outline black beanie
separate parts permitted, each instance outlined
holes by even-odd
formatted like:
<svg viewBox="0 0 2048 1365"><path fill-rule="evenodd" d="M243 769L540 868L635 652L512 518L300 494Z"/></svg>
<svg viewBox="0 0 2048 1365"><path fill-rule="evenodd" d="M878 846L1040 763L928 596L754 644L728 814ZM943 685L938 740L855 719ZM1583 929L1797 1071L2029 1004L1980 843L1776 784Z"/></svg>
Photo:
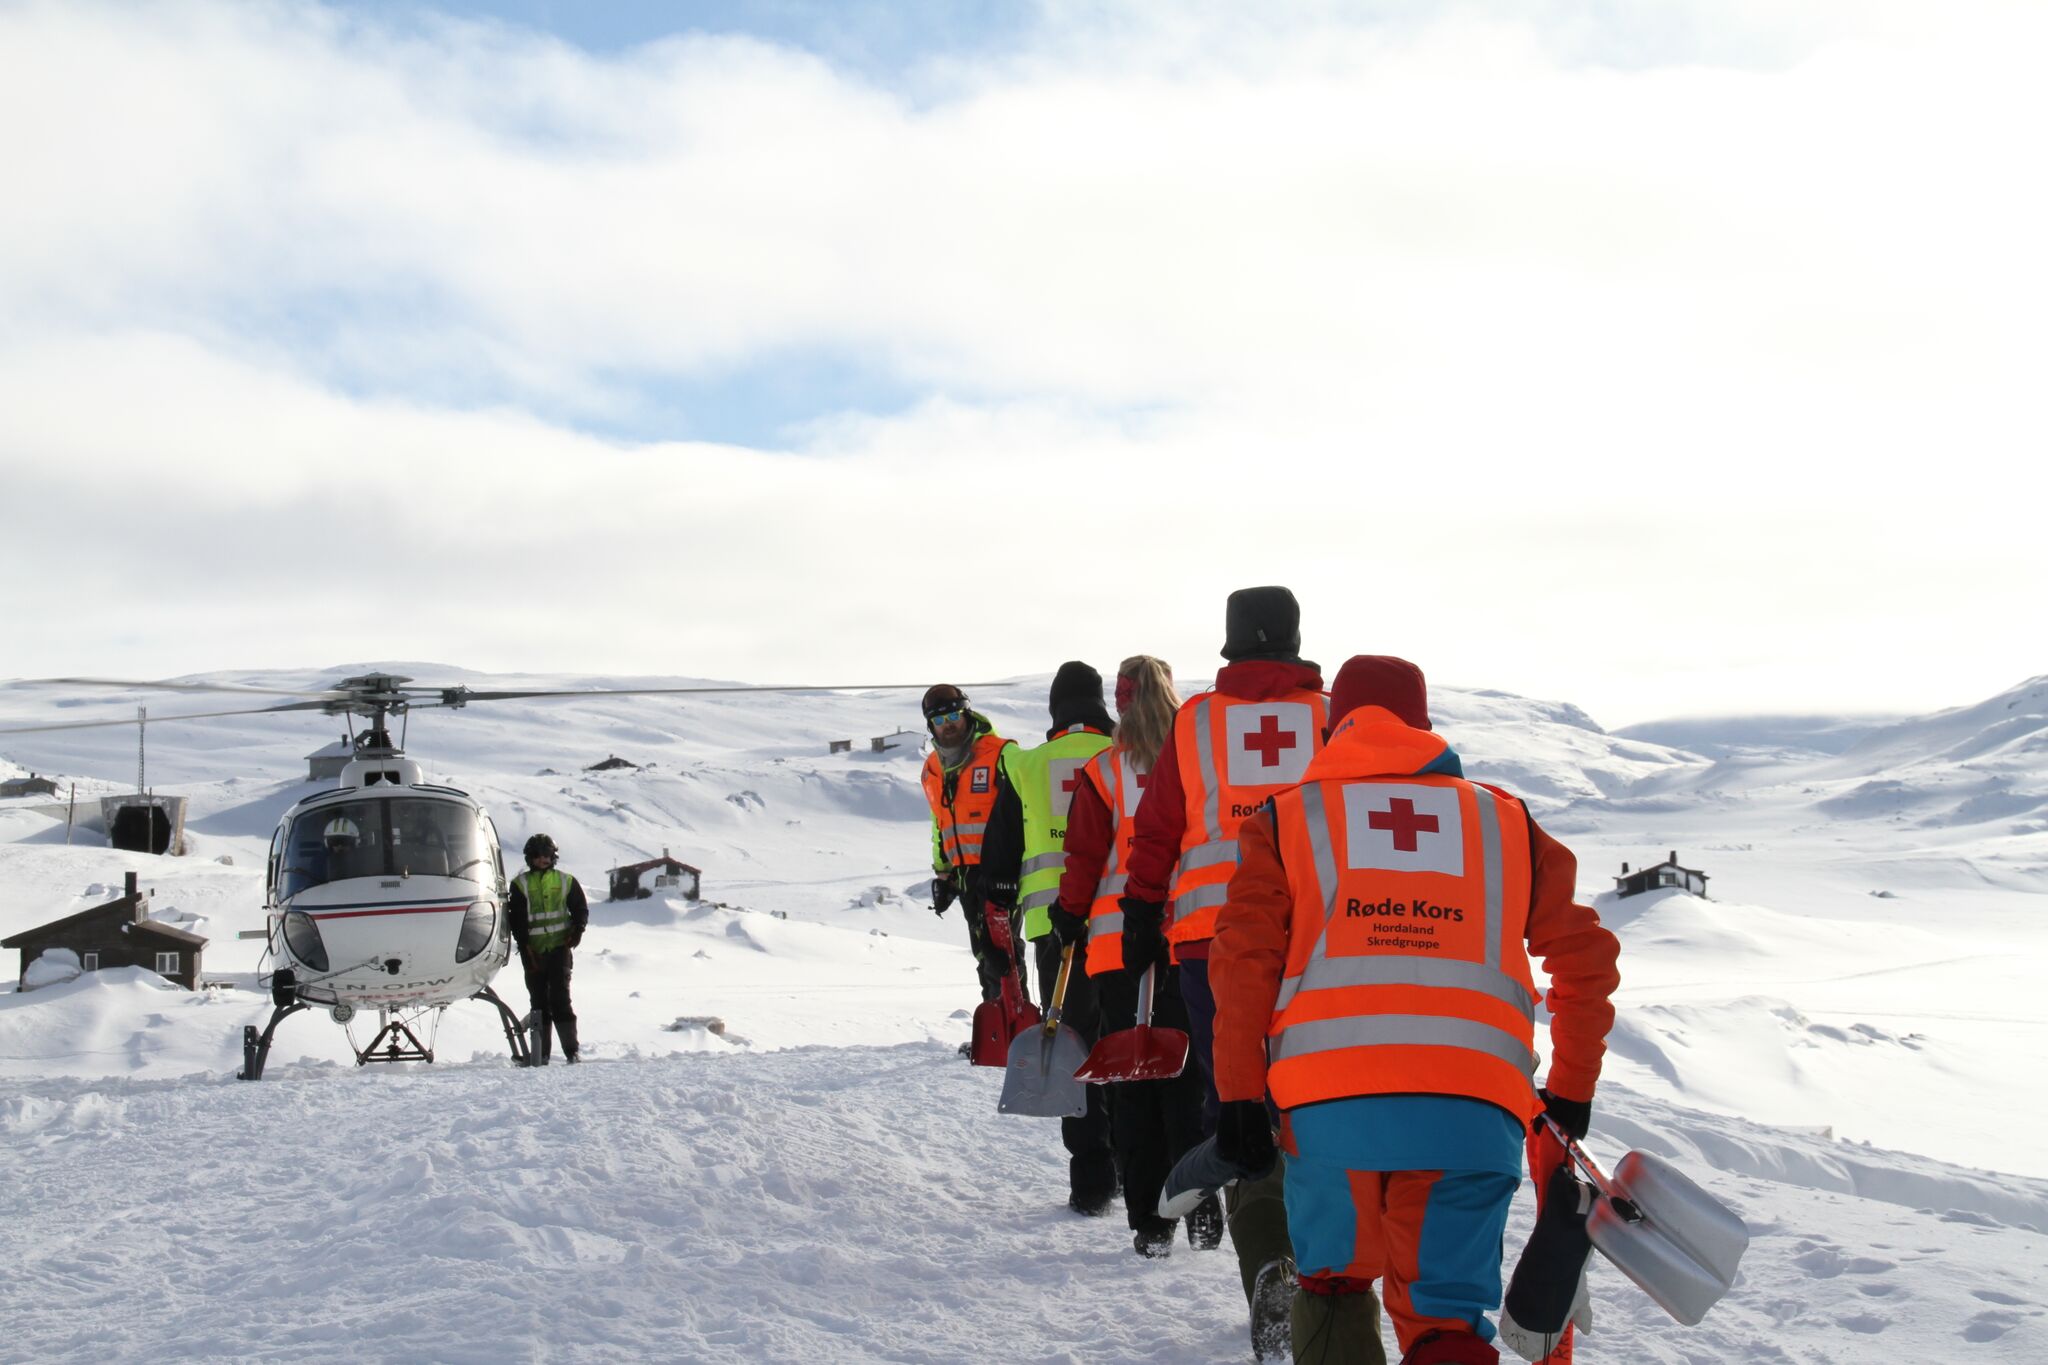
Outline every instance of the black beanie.
<svg viewBox="0 0 2048 1365"><path fill-rule="evenodd" d="M1220 654L1227 660L1266 659L1298 661L1300 652L1299 605L1291 591L1284 586L1264 586L1236 590L1229 595L1226 606L1226 640Z"/></svg>
<svg viewBox="0 0 2048 1365"><path fill-rule="evenodd" d="M1060 666L1052 681L1049 697L1049 710L1055 718L1066 708L1077 702L1092 702L1097 708L1102 707L1104 702L1103 681L1098 671L1084 662L1068 661Z"/></svg>
<svg viewBox="0 0 2048 1365"><path fill-rule="evenodd" d="M949 684L937 684L928 689L922 699L922 714L928 721L934 714L967 705L968 700L959 687Z"/></svg>
<svg viewBox="0 0 2048 1365"><path fill-rule="evenodd" d="M1113 727L1105 704L1102 677L1096 669L1081 661L1068 661L1060 666L1051 684L1048 702L1054 731L1061 730L1075 724L1084 724L1108 733Z"/></svg>

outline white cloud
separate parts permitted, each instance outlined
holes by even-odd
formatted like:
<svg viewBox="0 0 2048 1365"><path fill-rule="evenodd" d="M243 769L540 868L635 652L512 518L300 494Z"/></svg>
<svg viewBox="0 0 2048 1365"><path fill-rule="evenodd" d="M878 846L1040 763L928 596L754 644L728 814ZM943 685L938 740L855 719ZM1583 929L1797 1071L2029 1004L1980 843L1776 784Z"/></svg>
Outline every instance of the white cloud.
<svg viewBox="0 0 2048 1365"><path fill-rule="evenodd" d="M776 674L1037 671L1072 653L1106 663L1142 647L1203 672L1229 587L1288 580L1308 604L1311 653L1407 648L1445 679L1566 695L1617 721L1664 710L1956 702L2042 667L2005 622L2036 615L2044 576L2032 561L2048 208L2031 144L2048 111L2027 63L2048 24L2028 7L1667 6L1631 31L1561 4L1533 23L1469 8L1363 24L1344 7L1049 13L1029 49L926 73L939 95L865 85L800 52L738 38L673 40L604 59L519 30L450 22L392 31L302 4L20 5L0 9L0 462L15 513L1 593L24 672L430 656L471 664ZM599 440L542 415L601 417L629 402L618 379L695 381L799 351L855 355L931 398L898 415L822 415L789 453ZM80 588L55 609L20 569L56 559ZM176 620L120 605L138 580L176 595ZM220 633L178 629L189 609Z"/></svg>

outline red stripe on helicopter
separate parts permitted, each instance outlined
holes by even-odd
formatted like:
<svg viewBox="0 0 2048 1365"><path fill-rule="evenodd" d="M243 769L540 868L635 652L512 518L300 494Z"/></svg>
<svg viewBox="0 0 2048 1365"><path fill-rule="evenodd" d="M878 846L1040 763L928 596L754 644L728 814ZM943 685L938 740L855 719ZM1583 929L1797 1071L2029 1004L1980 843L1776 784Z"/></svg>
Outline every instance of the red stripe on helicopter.
<svg viewBox="0 0 2048 1365"><path fill-rule="evenodd" d="M466 912L470 903L466 902L459 905L447 905L325 912L311 911L303 912L315 920L407 914L424 914Z"/></svg>

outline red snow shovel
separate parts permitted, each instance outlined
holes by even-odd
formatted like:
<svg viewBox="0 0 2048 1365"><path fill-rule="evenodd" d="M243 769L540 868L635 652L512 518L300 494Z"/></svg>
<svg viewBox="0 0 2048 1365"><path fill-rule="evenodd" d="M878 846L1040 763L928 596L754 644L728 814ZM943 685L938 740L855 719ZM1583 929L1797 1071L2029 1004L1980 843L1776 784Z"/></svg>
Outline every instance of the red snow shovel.
<svg viewBox="0 0 2048 1365"><path fill-rule="evenodd" d="M1020 972L1013 958L1012 971L1002 979L998 1000L985 1001L976 1008L973 1016L971 1062L977 1066L1002 1067L1007 1065L1010 1046L1014 1039L1040 1023L1041 1017L1037 1007L1024 998Z"/></svg>
<svg viewBox="0 0 2048 1365"><path fill-rule="evenodd" d="M1060 969L1043 1023L1017 1036L1010 1045L1003 1088L998 1105L1000 1113L1047 1117L1081 1117L1088 1111L1088 1091L1073 1075L1086 1056L1079 1035L1060 1021L1075 950L1071 945L1063 952Z"/></svg>
<svg viewBox="0 0 2048 1365"><path fill-rule="evenodd" d="M1131 1028L1106 1035L1097 1042L1075 1075L1078 1080L1091 1083L1164 1080L1179 1076L1185 1067L1190 1045L1189 1034L1179 1029L1151 1026L1157 965L1148 967L1140 985L1136 1016L1143 1021Z"/></svg>

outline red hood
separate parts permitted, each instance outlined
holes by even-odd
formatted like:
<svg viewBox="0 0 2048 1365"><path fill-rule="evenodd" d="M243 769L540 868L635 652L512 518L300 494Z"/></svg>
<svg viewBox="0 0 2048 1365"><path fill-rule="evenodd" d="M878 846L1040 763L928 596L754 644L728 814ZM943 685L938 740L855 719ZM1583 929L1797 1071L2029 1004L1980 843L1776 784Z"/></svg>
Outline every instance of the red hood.
<svg viewBox="0 0 2048 1365"><path fill-rule="evenodd" d="M1308 663L1260 659L1230 663L1219 671L1215 680L1215 691L1245 700L1266 700L1300 690L1323 690L1323 680L1318 666Z"/></svg>

